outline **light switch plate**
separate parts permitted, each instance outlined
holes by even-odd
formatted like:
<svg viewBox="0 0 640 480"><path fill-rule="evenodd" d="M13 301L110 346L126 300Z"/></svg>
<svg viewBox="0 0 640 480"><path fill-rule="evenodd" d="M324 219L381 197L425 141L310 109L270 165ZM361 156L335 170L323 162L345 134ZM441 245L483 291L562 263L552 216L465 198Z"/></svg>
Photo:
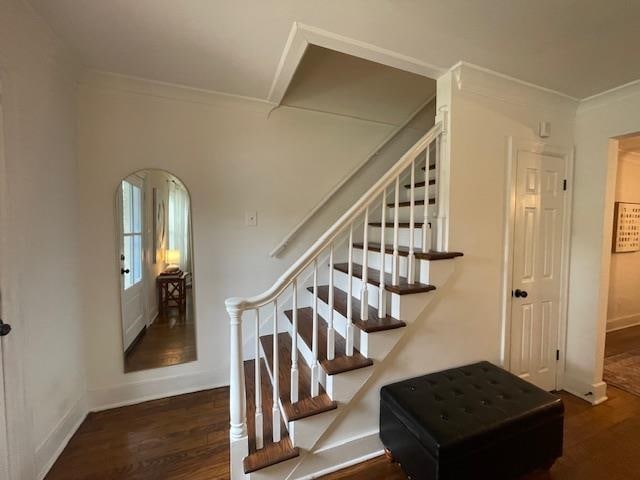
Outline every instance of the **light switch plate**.
<svg viewBox="0 0 640 480"><path fill-rule="evenodd" d="M245 215L245 226L253 226L253 227L257 226L257 212L253 211L251 212L246 210Z"/></svg>

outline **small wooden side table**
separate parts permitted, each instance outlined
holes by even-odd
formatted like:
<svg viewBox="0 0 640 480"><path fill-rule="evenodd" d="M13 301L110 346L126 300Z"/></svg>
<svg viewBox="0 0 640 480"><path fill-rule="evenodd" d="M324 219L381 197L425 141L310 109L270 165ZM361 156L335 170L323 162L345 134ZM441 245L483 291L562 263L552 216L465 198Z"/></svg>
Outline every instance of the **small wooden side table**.
<svg viewBox="0 0 640 480"><path fill-rule="evenodd" d="M187 272L180 272L179 274L173 275L158 275L157 282L159 294L159 311L160 315L165 315L168 309L174 307L178 309L180 316L186 315L186 287L187 279L190 274Z"/></svg>

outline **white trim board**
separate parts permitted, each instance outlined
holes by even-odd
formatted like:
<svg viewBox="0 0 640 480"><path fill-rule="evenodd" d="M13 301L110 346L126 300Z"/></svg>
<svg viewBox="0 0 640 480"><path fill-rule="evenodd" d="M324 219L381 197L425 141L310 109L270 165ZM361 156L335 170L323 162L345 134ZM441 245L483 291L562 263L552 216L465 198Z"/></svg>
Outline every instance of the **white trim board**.
<svg viewBox="0 0 640 480"><path fill-rule="evenodd" d="M197 373L146 380L98 389L89 389L87 393L89 411L94 412L136 404L152 400L227 386L223 384L211 383L211 379L217 376L219 372L199 372Z"/></svg>
<svg viewBox="0 0 640 480"><path fill-rule="evenodd" d="M635 314L627 315L615 318L607 319L606 331L607 333L635 326L640 325L640 312Z"/></svg>
<svg viewBox="0 0 640 480"><path fill-rule="evenodd" d="M560 313L557 349L561 352L556 371L556 388L559 389L563 384L566 361L566 337L568 317L569 273L573 192L573 174L575 157L573 148L549 145L541 141L525 140L508 137L508 159L506 163L505 188L506 197L505 202L504 253L502 271L503 280L502 285L501 307L502 327L501 350L501 363L505 369L510 370L511 310L511 297L513 262L513 250L515 218L515 192L517 151L527 151L566 159L567 164L566 177L569 186L564 199L565 215L562 228L563 234L560 297Z"/></svg>
<svg viewBox="0 0 640 480"><path fill-rule="evenodd" d="M280 105L291 81L309 45L314 45L406 71L434 79L438 78L448 71L443 68L428 64L416 58L408 56L371 44L294 21L276 72L267 99L271 104Z"/></svg>
<svg viewBox="0 0 640 480"><path fill-rule="evenodd" d="M87 416L88 412L86 401L84 394L76 403L71 406L47 436L35 450L35 455L36 469L38 473L37 478L41 480L44 478Z"/></svg>

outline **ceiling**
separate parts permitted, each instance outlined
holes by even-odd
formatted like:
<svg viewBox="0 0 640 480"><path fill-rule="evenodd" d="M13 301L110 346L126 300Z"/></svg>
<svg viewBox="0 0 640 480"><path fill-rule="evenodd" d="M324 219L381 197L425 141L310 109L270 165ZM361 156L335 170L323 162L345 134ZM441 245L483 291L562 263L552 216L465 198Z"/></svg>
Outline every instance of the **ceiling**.
<svg viewBox="0 0 640 480"><path fill-rule="evenodd" d="M640 78L640 62L631 60L637 57L637 31L640 18L640 1L632 0L406 0L155 0L29 0L32 5L79 56L87 67L200 88L266 99L292 26L296 21L364 42L444 68L463 60L579 98L583 98Z"/></svg>
<svg viewBox="0 0 640 480"><path fill-rule="evenodd" d="M436 81L429 78L317 46L308 46L283 99L282 104L311 110L323 111L393 125L400 125L428 101L434 97L436 92Z"/></svg>

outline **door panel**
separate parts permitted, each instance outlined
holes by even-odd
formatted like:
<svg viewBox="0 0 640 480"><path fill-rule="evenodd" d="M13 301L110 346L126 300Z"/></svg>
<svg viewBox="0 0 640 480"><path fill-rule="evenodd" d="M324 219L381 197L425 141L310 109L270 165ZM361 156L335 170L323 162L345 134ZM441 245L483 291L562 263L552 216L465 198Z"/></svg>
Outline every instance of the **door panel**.
<svg viewBox="0 0 640 480"><path fill-rule="evenodd" d="M142 180L130 177L121 182L119 194L120 225L121 293L121 300L124 349L127 349L146 325L145 316L145 310L142 261L143 254L142 229Z"/></svg>
<svg viewBox="0 0 640 480"><path fill-rule="evenodd" d="M520 290L527 293L522 296L513 296L511 302L511 371L548 391L556 387L556 354L560 313L560 282L564 201L561 183L566 171L566 158L547 155L521 150L517 152L516 165L515 206L512 283L512 291Z"/></svg>

